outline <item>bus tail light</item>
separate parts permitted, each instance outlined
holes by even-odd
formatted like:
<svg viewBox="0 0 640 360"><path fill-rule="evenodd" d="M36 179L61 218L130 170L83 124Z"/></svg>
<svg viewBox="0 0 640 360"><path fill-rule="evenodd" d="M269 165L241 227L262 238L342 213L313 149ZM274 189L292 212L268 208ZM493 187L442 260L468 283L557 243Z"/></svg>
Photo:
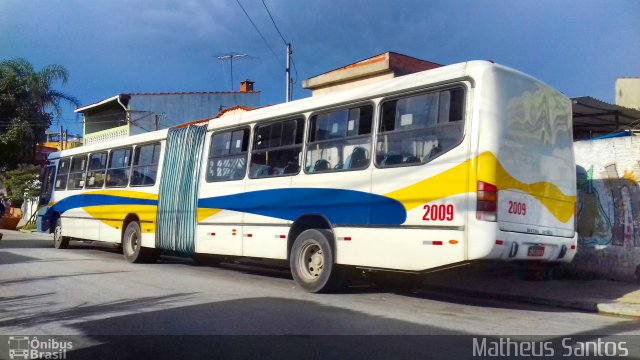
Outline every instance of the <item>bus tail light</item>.
<svg viewBox="0 0 640 360"><path fill-rule="evenodd" d="M482 181L478 181L477 202L477 208L476 219L484 221L491 221L495 222L497 219L497 196L498 190L496 186Z"/></svg>

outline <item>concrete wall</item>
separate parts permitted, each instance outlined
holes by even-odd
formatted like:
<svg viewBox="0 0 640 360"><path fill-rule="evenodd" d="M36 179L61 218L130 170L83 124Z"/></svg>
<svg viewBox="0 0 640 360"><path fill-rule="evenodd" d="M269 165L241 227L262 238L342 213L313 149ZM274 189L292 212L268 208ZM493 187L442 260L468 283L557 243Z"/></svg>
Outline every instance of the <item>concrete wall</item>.
<svg viewBox="0 0 640 360"><path fill-rule="evenodd" d="M624 106L624 107L636 109L640 110L640 78L618 78L616 81L616 105Z"/></svg>
<svg viewBox="0 0 640 360"><path fill-rule="evenodd" d="M221 106L226 108L236 105L241 105L253 108L260 106L260 92L254 92L246 93L230 92L228 93L199 93L143 95L139 94L133 94L128 105L131 116L132 124L138 123L138 127L153 130L153 117L144 112L152 112L158 115L159 127L161 129L191 121L214 117L219 111ZM138 133L132 127L132 134ZM133 121L138 117L138 121Z"/></svg>
<svg viewBox="0 0 640 360"><path fill-rule="evenodd" d="M571 266L580 272L606 278L633 281L640 261L640 137L625 137L588 141L579 141L574 144L577 165L578 207L578 252Z"/></svg>

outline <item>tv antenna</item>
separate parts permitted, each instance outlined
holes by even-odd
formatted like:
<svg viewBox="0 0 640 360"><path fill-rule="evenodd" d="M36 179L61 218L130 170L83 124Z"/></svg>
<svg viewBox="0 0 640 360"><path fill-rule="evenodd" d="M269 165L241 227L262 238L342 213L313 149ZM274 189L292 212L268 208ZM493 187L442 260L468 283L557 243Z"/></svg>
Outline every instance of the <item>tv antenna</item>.
<svg viewBox="0 0 640 360"><path fill-rule="evenodd" d="M234 91L233 70L233 63L234 59L241 59L246 58L249 56L247 54L235 53L230 53L226 54L222 54L215 57L224 63L228 59L230 63L230 69L231 87L231 91Z"/></svg>

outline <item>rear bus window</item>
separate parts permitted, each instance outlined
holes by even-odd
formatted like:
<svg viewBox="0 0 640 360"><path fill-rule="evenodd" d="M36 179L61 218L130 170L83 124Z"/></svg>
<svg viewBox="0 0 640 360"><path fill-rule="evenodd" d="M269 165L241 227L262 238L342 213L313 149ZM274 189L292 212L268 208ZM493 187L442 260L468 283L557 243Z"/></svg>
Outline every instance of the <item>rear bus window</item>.
<svg viewBox="0 0 640 360"><path fill-rule="evenodd" d="M364 169L369 165L371 149L372 106L368 105L354 108L340 110L314 115L310 118L310 129L306 157L305 171L309 173Z"/></svg>
<svg viewBox="0 0 640 360"><path fill-rule="evenodd" d="M56 180L55 185L55 190L65 190L67 185L69 171L70 165L70 159L61 159L59 162Z"/></svg>
<svg viewBox="0 0 640 360"><path fill-rule="evenodd" d="M282 121L256 126L254 142L251 158L251 163L249 171L250 178L257 178L297 174L300 168L299 164L304 131L304 118Z"/></svg>
<svg viewBox="0 0 640 360"><path fill-rule="evenodd" d="M106 180L106 187L126 187L129 181L132 149L130 148L124 148L112 150L110 154Z"/></svg>
<svg viewBox="0 0 640 360"><path fill-rule="evenodd" d="M84 187L86 174L85 172L87 164L87 155L83 156L75 156L72 158L71 165L69 173L68 182L68 189L81 189Z"/></svg>
<svg viewBox="0 0 640 360"><path fill-rule="evenodd" d="M213 134L212 137L208 161L206 179L209 182L235 180L243 179L246 171L247 157L250 129L246 128L234 130Z"/></svg>
<svg viewBox="0 0 640 360"><path fill-rule="evenodd" d="M155 184L161 146L159 144L152 144L135 147L132 170L131 181L131 186L151 186Z"/></svg>
<svg viewBox="0 0 640 360"><path fill-rule="evenodd" d="M376 147L376 166L383 167L417 165L426 163L457 146L462 141L464 128L463 116L464 102L464 91L461 87L446 90L417 95L384 102L382 106L382 113Z"/></svg>

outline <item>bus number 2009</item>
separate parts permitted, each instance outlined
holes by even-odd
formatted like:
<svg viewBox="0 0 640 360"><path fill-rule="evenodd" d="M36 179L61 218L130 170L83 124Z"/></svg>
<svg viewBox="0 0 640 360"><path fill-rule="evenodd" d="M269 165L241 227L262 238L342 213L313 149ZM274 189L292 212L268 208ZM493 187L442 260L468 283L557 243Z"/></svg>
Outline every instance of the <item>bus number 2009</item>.
<svg viewBox="0 0 640 360"><path fill-rule="evenodd" d="M426 211L423 217L423 221L452 221L454 217L454 206L450 204L448 205L440 204L442 205L424 205L423 209Z"/></svg>
<svg viewBox="0 0 640 360"><path fill-rule="evenodd" d="M519 202L509 201L509 206L508 213L512 214L521 215L526 215L526 204L524 203Z"/></svg>

